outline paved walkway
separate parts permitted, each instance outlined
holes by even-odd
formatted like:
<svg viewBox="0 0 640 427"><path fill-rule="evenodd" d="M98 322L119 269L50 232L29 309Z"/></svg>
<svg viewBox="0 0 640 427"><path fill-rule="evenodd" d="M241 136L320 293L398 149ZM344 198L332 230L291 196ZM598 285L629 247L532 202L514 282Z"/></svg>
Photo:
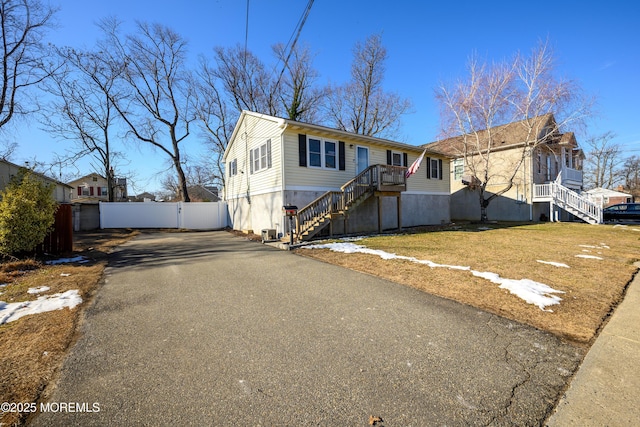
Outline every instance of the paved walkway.
<svg viewBox="0 0 640 427"><path fill-rule="evenodd" d="M33 421L34 426L149 425L231 425L327 426L368 425L370 415L384 419L382 426L467 425L540 425L553 408L557 396L581 359L579 351L546 333L452 301L446 300L397 284L248 241L223 232L144 234L119 248L106 271L106 282L99 290L81 328L81 336L68 357L50 403L76 402L76 410L41 413Z"/></svg>
<svg viewBox="0 0 640 427"><path fill-rule="evenodd" d="M587 354L579 370L573 379L568 390L560 401L555 412L548 421L546 425L555 427L576 426L586 427L593 426L640 426L640 275L637 275L629 287L624 301L618 306L613 315Z"/></svg>

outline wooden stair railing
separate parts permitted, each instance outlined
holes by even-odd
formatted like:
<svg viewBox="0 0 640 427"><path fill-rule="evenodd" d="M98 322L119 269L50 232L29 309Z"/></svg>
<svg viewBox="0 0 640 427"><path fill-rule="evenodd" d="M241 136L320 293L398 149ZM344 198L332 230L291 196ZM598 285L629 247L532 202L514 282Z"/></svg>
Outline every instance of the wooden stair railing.
<svg viewBox="0 0 640 427"><path fill-rule="evenodd" d="M377 190L390 186L400 186L402 190L406 189L405 167L386 165L374 165L369 167L341 187L341 191L328 191L298 211L296 218L296 234L297 240L312 237L320 231L337 215L345 215L349 210L354 208L372 195Z"/></svg>

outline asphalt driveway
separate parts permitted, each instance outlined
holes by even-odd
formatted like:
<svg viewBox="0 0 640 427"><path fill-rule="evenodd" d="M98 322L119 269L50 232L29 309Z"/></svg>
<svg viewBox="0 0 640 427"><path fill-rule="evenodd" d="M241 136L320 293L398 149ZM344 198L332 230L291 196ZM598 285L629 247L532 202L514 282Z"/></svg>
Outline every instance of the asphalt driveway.
<svg viewBox="0 0 640 427"><path fill-rule="evenodd" d="M580 350L538 330L403 286L235 237L225 232L143 234L119 248L110 261L103 284L88 311L78 340L65 364L58 385L48 401L59 405L35 418L33 426L74 425L234 425L320 425L325 426L368 425L370 415L382 418L381 426L470 425L541 425L581 358ZM73 402L74 412L59 403Z"/></svg>

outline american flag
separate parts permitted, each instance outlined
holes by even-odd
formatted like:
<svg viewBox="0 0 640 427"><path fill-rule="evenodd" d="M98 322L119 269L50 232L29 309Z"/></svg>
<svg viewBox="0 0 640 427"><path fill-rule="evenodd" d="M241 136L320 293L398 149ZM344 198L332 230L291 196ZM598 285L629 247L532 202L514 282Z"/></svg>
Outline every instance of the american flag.
<svg viewBox="0 0 640 427"><path fill-rule="evenodd" d="M421 155L417 158L407 170L406 173L406 178L410 177L412 175L417 172L424 157L426 152L426 148Z"/></svg>

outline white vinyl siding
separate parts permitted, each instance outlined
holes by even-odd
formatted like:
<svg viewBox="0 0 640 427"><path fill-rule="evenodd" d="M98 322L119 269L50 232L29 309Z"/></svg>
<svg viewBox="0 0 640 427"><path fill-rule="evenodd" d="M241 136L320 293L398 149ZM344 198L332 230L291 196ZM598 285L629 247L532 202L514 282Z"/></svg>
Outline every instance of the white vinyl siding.
<svg viewBox="0 0 640 427"><path fill-rule="evenodd" d="M225 195L226 199L246 197L250 188L251 194L271 191L282 188L282 178L280 162L281 156L281 129L276 121L265 119L251 115L245 115L235 138L231 141L226 153L227 167L235 169L235 175L227 174L228 178L225 183Z"/></svg>
<svg viewBox="0 0 640 427"><path fill-rule="evenodd" d="M346 183L357 175L357 150L368 150L368 165L387 164L387 152L388 148L380 145L367 145L359 140L351 140L343 135L325 139L331 141L345 141L345 170L313 167L305 166L300 166L299 147L298 143L300 130L285 131L283 140L284 156L284 170L286 186L285 190L292 190L313 189L319 191L338 190ZM444 162L443 171L446 179L428 180L423 169L427 169L424 160L420 169L420 173L409 178L407 182L407 192L431 194L449 194L448 160ZM415 151L407 151L408 157L407 161L410 165L422 152L418 146ZM305 157L308 161L309 155L307 150ZM400 154L400 150L393 150Z"/></svg>

